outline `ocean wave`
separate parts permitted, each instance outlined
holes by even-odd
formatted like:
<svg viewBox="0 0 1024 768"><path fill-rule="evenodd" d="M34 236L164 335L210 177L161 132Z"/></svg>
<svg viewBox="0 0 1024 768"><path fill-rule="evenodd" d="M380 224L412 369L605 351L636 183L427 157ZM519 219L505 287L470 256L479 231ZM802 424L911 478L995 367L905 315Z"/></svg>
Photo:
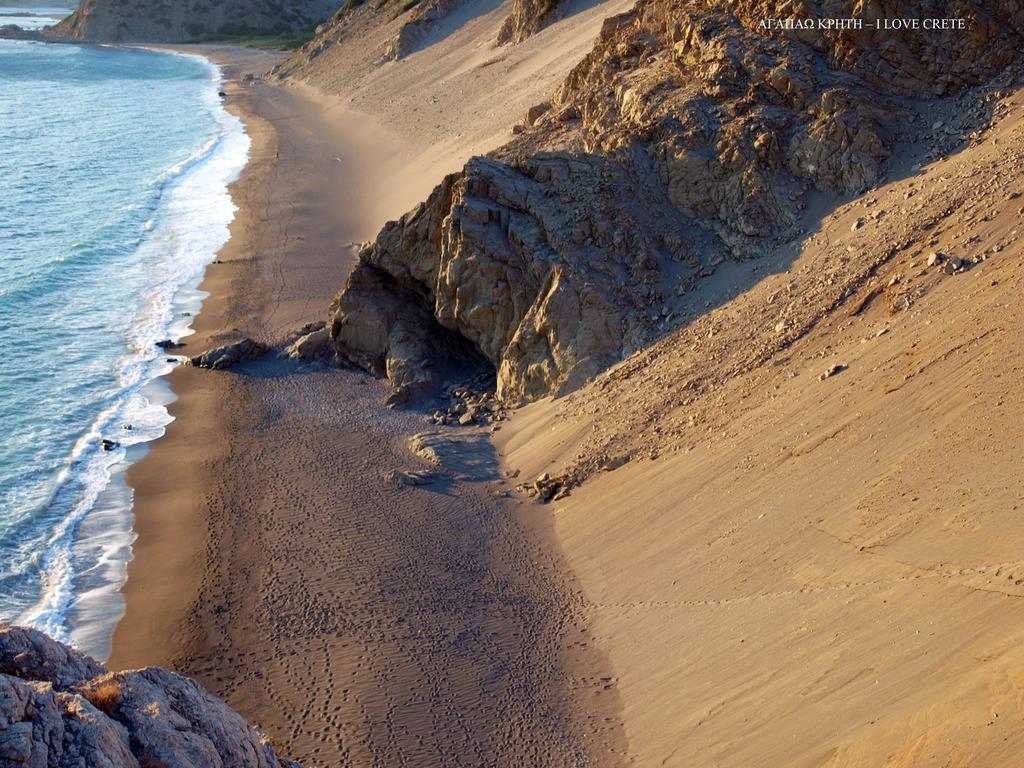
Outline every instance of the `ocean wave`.
<svg viewBox="0 0 1024 768"><path fill-rule="evenodd" d="M91 645L108 641L116 616L111 618L110 593L120 587L130 549L130 525L125 525L128 534L111 536L108 524L89 541L77 535L128 456L129 447L160 438L171 419L163 398L152 396L151 383L173 367L155 343L166 338L177 340L191 333L189 318L194 314L198 284L206 268L229 237L228 228L236 209L226 190L247 162L250 143L240 120L226 111L217 95L223 78L218 68L208 60L188 54L171 54L197 59L210 69L210 80L202 98L217 122L218 132L195 152L158 175L152 182L156 203L132 246L137 259L151 267L152 279L124 335L125 352L113 372L118 389L67 457L48 505L64 513L52 530L38 564L43 579L41 599L19 619L66 641L87 637ZM116 511L123 521L130 521L130 494ZM76 590L84 571L90 571L89 587L81 594ZM76 616L74 628L68 620L72 607Z"/></svg>

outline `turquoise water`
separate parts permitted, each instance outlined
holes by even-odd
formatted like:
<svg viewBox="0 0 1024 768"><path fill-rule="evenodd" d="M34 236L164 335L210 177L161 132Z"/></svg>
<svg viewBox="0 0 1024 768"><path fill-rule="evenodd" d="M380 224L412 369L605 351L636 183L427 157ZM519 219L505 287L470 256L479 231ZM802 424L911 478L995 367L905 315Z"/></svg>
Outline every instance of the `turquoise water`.
<svg viewBox="0 0 1024 768"><path fill-rule="evenodd" d="M173 365L155 342L184 335L199 297L195 289L205 267L226 240L234 209L225 189L245 164L249 144L239 121L224 111L217 96L219 72L203 59L147 50L0 41L0 361L0 620L30 623L102 657L121 608L117 594L131 550L130 496L121 479L126 462L139 454L140 445L161 435L168 420L163 390L152 382Z"/></svg>

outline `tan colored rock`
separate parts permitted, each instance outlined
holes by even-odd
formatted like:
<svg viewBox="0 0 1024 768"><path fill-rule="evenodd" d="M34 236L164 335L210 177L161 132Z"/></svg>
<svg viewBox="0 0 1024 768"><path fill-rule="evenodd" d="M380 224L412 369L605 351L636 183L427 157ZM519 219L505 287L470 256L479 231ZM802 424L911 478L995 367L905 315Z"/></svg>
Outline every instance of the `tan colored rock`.
<svg viewBox="0 0 1024 768"><path fill-rule="evenodd" d="M321 328L303 335L290 345L286 350L286 355L291 358L306 361L313 360L319 351L329 339L329 331L325 328Z"/></svg>
<svg viewBox="0 0 1024 768"><path fill-rule="evenodd" d="M230 27L252 30L279 31L283 28L297 30L310 29L334 13L338 4L332 0L295 0L286 6L249 0L220 0L216 2L187 4L149 1L123 2L116 0L80 0L74 13L58 25L54 31L59 36L98 42L183 42Z"/></svg>
<svg viewBox="0 0 1024 768"><path fill-rule="evenodd" d="M497 41L499 45L521 42L560 18L564 15L564 3L559 0L514 0L510 14L506 17L499 30Z"/></svg>
<svg viewBox="0 0 1024 768"><path fill-rule="evenodd" d="M542 102L532 106L528 110L526 116L526 124L533 126L542 117L550 111L550 102Z"/></svg>

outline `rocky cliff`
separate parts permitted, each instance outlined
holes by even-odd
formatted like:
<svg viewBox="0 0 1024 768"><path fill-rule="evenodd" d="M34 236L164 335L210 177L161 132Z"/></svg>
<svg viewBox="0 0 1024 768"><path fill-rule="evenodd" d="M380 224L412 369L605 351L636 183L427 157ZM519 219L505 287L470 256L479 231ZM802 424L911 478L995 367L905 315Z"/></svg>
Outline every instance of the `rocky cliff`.
<svg viewBox="0 0 1024 768"><path fill-rule="evenodd" d="M916 142L938 100L986 80L1015 57L1024 41L1024 1L1006 0L981 6L967 0L925 2L854 0L807 2L712 0L641 0L631 12L607 20L592 53L574 69L550 101L532 108L511 143L444 180L428 200L385 229L360 252L359 264L331 310L331 337L338 355L373 370L404 372L391 380L399 396L414 370L418 390L436 380L439 352L430 340L437 326L466 340L495 367L498 393L506 402L517 403L568 391L673 328L688 310L688 292L727 260L755 259L814 226L819 210L872 187L886 175L890 153L903 142ZM962 18L965 30L876 30L878 19L904 16ZM862 18L862 30L770 29L761 20L819 18ZM385 320L371 328L365 319L377 316Z"/></svg>
<svg viewBox="0 0 1024 768"><path fill-rule="evenodd" d="M206 0L186 4L165 0L133 0L129 2L114 0L80 0L77 10L53 29L54 34L67 38L99 42L178 42L208 36L261 32L280 32L311 29L333 13L338 4L335 0Z"/></svg>
<svg viewBox="0 0 1024 768"><path fill-rule="evenodd" d="M0 630L0 768L78 768L85 766L121 768L298 768L297 764L279 759L265 737L224 704L192 681L162 669L154 668L112 674L93 660L31 629L3 626Z"/></svg>

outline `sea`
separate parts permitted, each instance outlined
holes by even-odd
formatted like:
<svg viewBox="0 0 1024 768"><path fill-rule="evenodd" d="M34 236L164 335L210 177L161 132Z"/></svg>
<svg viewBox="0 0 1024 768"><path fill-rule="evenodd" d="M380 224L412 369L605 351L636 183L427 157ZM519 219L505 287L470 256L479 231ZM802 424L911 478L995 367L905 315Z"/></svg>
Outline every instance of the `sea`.
<svg viewBox="0 0 1024 768"><path fill-rule="evenodd" d="M0 40L0 622L30 624L103 660L108 654L111 632L124 611L120 594L132 548L132 492L123 479L126 470L166 428L171 394L160 378L179 361L157 343L185 337L204 296L198 289L204 270L225 242L235 210L227 189L246 163L250 142L239 119L226 112L218 95L222 77L215 66L201 57L145 49ZM66 8L0 6L0 23L40 28L68 12Z"/></svg>

